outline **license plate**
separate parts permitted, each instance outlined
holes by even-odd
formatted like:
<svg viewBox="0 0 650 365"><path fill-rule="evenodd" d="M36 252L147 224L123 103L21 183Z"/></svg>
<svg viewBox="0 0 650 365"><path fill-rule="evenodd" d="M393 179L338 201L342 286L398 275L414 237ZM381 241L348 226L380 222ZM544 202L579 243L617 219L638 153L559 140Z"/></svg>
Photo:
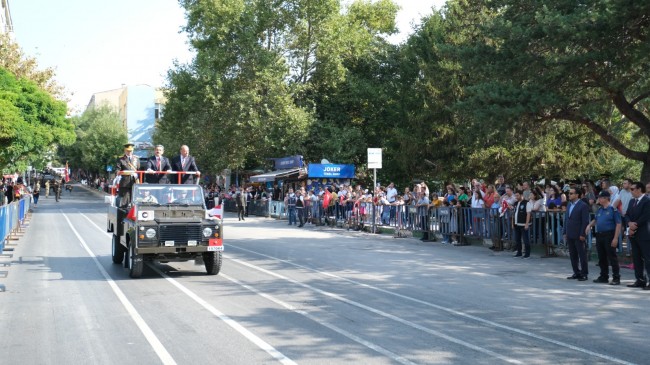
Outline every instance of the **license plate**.
<svg viewBox="0 0 650 365"><path fill-rule="evenodd" d="M223 251L224 249L224 247L222 246L208 246L208 251Z"/></svg>
<svg viewBox="0 0 650 365"><path fill-rule="evenodd" d="M188 242L188 246L195 246L197 245L197 241L195 240L189 240Z"/></svg>
<svg viewBox="0 0 650 365"><path fill-rule="evenodd" d="M176 241L165 241L164 244L166 246L174 246L175 242Z"/></svg>

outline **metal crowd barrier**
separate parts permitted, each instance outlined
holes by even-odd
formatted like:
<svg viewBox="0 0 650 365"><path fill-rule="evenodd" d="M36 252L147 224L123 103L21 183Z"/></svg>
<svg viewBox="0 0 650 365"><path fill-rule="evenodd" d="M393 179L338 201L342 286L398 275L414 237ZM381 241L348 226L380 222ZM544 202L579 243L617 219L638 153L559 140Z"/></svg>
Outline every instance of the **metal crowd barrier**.
<svg viewBox="0 0 650 365"><path fill-rule="evenodd" d="M20 228L27 216L31 205L31 196L27 195L19 200L6 205L0 206L0 254L4 249L5 243L11 235L16 233Z"/></svg>
<svg viewBox="0 0 650 365"><path fill-rule="evenodd" d="M502 214L498 209L482 209L462 207L443 207L435 208L417 207L412 205L384 206L366 202L360 202L344 204L337 202L324 209L320 200L315 207L310 200L305 202L305 218L315 224L325 224L356 229L372 226L373 212L377 226L423 233L427 233L431 240L441 238L446 241L455 241L462 245L473 239L491 240L496 249L512 249L515 245L514 224L512 210ZM546 255L553 255L555 249L566 246L562 234L565 212L553 211L551 212L533 212L528 232L531 244L546 246ZM249 214L287 220L289 212L283 201L255 201L249 202ZM234 200L225 199L224 204L227 211L237 212ZM588 250L595 244L593 233L587 236ZM618 251L622 252L623 235L620 234ZM592 213L590 220L594 218Z"/></svg>

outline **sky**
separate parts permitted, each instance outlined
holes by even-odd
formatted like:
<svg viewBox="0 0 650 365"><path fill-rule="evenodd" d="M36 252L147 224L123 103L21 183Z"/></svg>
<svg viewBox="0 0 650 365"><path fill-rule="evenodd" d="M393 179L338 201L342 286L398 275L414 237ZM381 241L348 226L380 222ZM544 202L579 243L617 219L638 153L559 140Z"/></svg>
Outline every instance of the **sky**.
<svg viewBox="0 0 650 365"><path fill-rule="evenodd" d="M55 69L57 82L66 89L70 101L69 106L74 114L83 112L93 93L119 88L123 85L147 84L156 87L165 86L166 72L172 67L175 60L181 63L188 63L193 56L182 28L185 23L184 12L176 0L67 0L63 1L41 0L9 0L15 39L27 55L36 58L40 68L50 67ZM440 8L446 0L394 0L401 8L396 19L400 33L390 38L393 43L401 43L412 31L412 24L417 24L422 17L431 13L432 7Z"/></svg>

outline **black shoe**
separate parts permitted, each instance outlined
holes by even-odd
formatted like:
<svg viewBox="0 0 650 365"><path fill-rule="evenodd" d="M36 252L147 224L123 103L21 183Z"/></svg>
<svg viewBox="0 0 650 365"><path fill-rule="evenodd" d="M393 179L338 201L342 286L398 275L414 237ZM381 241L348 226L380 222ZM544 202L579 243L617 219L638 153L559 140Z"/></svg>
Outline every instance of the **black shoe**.
<svg viewBox="0 0 650 365"><path fill-rule="evenodd" d="M573 279L578 279L579 277L579 276L574 274L574 275L567 277L566 279L572 280Z"/></svg>
<svg viewBox="0 0 650 365"><path fill-rule="evenodd" d="M587 281L588 279L588 277L586 276L581 276L576 280L581 281Z"/></svg>
<svg viewBox="0 0 650 365"><path fill-rule="evenodd" d="M620 285L620 279L614 279L608 284L613 285Z"/></svg>
<svg viewBox="0 0 650 365"><path fill-rule="evenodd" d="M530 255L525 255L521 258L526 259L530 259Z"/></svg>
<svg viewBox="0 0 650 365"><path fill-rule="evenodd" d="M609 283L609 282L608 278L602 277L598 277L598 278L593 280L594 283Z"/></svg>
<svg viewBox="0 0 650 365"><path fill-rule="evenodd" d="M516 253L518 254L513 255L513 257L522 257L522 254L520 253Z"/></svg>
<svg viewBox="0 0 650 365"><path fill-rule="evenodd" d="M646 283L642 281L636 281L632 284L628 284L627 287L638 288L644 288L646 285Z"/></svg>

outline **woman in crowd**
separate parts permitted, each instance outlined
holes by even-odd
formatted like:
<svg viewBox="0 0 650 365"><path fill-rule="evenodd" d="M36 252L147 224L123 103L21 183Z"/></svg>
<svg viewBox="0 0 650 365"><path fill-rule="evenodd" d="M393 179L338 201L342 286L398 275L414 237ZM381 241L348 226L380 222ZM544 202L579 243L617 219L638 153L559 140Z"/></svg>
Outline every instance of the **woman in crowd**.
<svg viewBox="0 0 650 365"><path fill-rule="evenodd" d="M550 205L552 202L556 207L560 207L562 203L566 201L566 196L562 193L557 185L553 185L552 187L552 191L550 195L547 199L547 206L551 206Z"/></svg>

